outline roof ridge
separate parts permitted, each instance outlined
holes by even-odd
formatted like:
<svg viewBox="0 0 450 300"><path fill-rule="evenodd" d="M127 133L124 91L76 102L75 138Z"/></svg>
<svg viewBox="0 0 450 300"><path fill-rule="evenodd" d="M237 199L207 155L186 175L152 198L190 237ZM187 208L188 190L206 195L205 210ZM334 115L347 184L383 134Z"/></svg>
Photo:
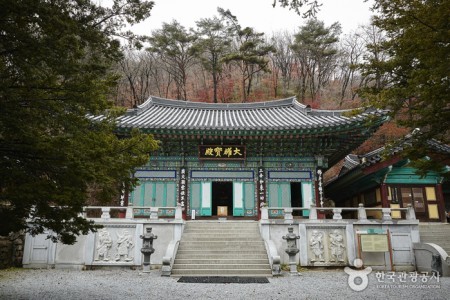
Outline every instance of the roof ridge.
<svg viewBox="0 0 450 300"><path fill-rule="evenodd" d="M256 109L272 107L289 106L293 105L296 101L295 97L290 97L282 99L277 99L273 100L256 102L240 103L219 103L199 102L179 100L170 99L152 96L151 99L151 103L156 105L176 107L186 108L209 109L215 109L219 110L228 109Z"/></svg>

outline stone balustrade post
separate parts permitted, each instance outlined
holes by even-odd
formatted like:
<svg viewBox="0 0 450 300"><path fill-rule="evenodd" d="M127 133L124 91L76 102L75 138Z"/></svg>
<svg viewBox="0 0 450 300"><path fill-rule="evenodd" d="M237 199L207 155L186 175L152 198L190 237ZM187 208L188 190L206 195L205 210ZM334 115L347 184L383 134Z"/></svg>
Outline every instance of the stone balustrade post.
<svg viewBox="0 0 450 300"><path fill-rule="evenodd" d="M416 220L415 210L414 209L411 204L408 204L407 206L406 219L409 220Z"/></svg>
<svg viewBox="0 0 450 300"><path fill-rule="evenodd" d="M317 220L317 210L315 204L311 204L310 207L309 219L312 220Z"/></svg>
<svg viewBox="0 0 450 300"><path fill-rule="evenodd" d="M367 220L367 214L364 206L363 203L359 203L358 210L358 220Z"/></svg>
<svg viewBox="0 0 450 300"><path fill-rule="evenodd" d="M178 220L182 220L182 208L180 203L178 203L175 210L175 219Z"/></svg>
<svg viewBox="0 0 450 300"><path fill-rule="evenodd" d="M284 208L284 219L287 220L293 220L293 209L289 207L285 207L287 208Z"/></svg>
<svg viewBox="0 0 450 300"><path fill-rule="evenodd" d="M268 208L266 207L262 207L260 208L261 210L261 220L267 220L269 219L268 212Z"/></svg>
<svg viewBox="0 0 450 300"><path fill-rule="evenodd" d="M382 219L383 221L387 221L392 220L391 213L391 208L382 208Z"/></svg>
<svg viewBox="0 0 450 300"><path fill-rule="evenodd" d="M128 219L133 219L133 207L128 206L127 208L126 206L126 213L125 218Z"/></svg>
<svg viewBox="0 0 450 300"><path fill-rule="evenodd" d="M158 214L158 207L150 207L150 219L154 220L158 220L159 219Z"/></svg>
<svg viewBox="0 0 450 300"><path fill-rule="evenodd" d="M342 214L341 216L342 209L340 208L335 208L331 211L333 211L333 219L340 220L342 219Z"/></svg>
<svg viewBox="0 0 450 300"><path fill-rule="evenodd" d="M110 207L102 207L101 209L102 213L101 218L104 219L109 219L111 218L110 213Z"/></svg>
<svg viewBox="0 0 450 300"><path fill-rule="evenodd" d="M82 211L79 215L79 216L83 218L87 218L87 209L88 208L84 207L83 206Z"/></svg>

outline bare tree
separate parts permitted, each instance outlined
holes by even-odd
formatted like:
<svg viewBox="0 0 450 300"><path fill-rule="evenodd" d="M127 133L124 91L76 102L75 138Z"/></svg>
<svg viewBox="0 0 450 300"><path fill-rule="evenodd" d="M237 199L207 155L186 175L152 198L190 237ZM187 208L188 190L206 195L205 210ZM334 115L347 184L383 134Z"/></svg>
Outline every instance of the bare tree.
<svg viewBox="0 0 450 300"><path fill-rule="evenodd" d="M295 62L295 55L292 49L293 39L293 35L286 31L282 32L278 32L271 37L271 41L275 48L276 52L269 54L273 65L272 73L280 73L282 82L282 92L283 96L287 96L290 85L291 80Z"/></svg>
<svg viewBox="0 0 450 300"><path fill-rule="evenodd" d="M354 32L344 36L340 43L340 47L338 59L338 77L340 84L339 107L342 107L343 101L347 98L354 100L357 94L358 88L360 88L363 82L363 78L359 69L359 64L362 63L366 45L362 37L360 32Z"/></svg>

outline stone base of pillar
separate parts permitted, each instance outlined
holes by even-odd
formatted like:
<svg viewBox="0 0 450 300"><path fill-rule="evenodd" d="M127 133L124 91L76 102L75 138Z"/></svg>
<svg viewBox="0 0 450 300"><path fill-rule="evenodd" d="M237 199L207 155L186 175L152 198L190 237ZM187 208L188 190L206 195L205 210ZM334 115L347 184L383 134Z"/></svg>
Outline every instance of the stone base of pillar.
<svg viewBox="0 0 450 300"><path fill-rule="evenodd" d="M143 265L143 270L141 270L145 273L147 273L151 272L151 266L149 265Z"/></svg>
<svg viewBox="0 0 450 300"><path fill-rule="evenodd" d="M290 271L289 275L292 276L297 276L299 275L297 269L297 264L295 260L296 255L289 255L289 259Z"/></svg>

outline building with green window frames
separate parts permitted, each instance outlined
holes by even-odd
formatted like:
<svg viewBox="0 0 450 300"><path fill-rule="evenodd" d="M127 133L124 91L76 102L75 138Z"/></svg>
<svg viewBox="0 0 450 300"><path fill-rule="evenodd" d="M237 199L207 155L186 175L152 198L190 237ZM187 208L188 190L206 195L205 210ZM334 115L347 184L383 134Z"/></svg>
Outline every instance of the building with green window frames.
<svg viewBox="0 0 450 300"><path fill-rule="evenodd" d="M318 207L324 204L321 177L322 171L339 161L373 134L381 124L387 120L387 112L379 110L355 111L320 110L298 103L295 98L263 102L218 104L173 100L151 97L142 105L130 110L118 120L118 134L126 134L133 128L137 128L161 141L159 150L151 154L149 162L134 173L141 183L128 197L127 205L159 207L163 212L165 207L182 206L186 218L197 218L223 216L241 218L258 219L259 207L308 207L314 201ZM276 215L277 209L270 211ZM304 216L309 214L304 210ZM140 212L145 215L144 209Z"/></svg>
<svg viewBox="0 0 450 300"><path fill-rule="evenodd" d="M431 170L424 176L417 174L415 168L410 165L410 161L401 156L402 146L398 146L390 150L392 154L383 159L384 147L375 150L360 156L354 155L348 155L345 159L338 176L326 184L326 195L334 200L336 206L343 207L358 207L359 203L363 203L365 207L389 208L393 209L404 208L411 204L418 219L427 222L447 222L446 213L450 211L450 185L441 174ZM429 139L428 146L432 152L443 155L448 158L450 154L450 146ZM373 211L368 213L368 217L376 219L381 217L381 211ZM402 219L401 211L395 211L391 213L393 219ZM412 136L408 135L405 139L405 144ZM450 168L446 166L448 172Z"/></svg>

